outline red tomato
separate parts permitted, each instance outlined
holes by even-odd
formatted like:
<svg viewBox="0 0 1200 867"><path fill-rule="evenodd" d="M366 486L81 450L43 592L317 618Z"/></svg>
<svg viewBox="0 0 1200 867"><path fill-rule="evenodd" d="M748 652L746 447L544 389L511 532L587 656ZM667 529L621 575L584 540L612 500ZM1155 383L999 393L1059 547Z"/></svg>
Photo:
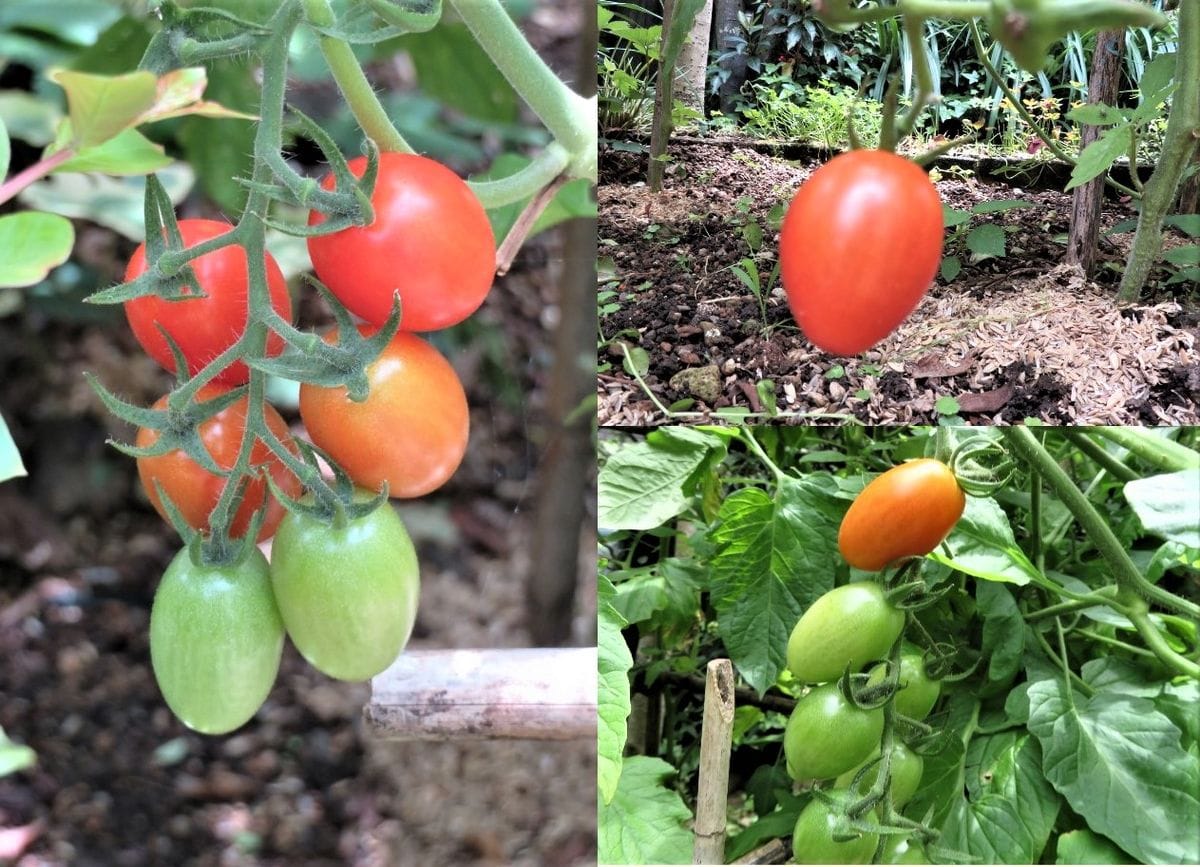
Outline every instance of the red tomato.
<svg viewBox="0 0 1200 867"><path fill-rule="evenodd" d="M905 558L923 556L933 550L946 538L965 510L965 495L951 469L939 461L931 459L918 459L896 466L872 480L859 494L844 517L839 530L838 544L842 555L850 565L863 570L876 571Z"/></svg>
<svg viewBox="0 0 1200 867"><path fill-rule="evenodd" d="M167 370L175 371L175 363L168 344L157 327L162 325L183 351L190 373L194 374L236 341L245 330L248 310L248 279L246 254L241 246L229 246L206 254L190 262L205 297L191 300L171 301L149 295L126 302L124 308L130 325L137 339L148 354ZM234 228L230 223L204 219L185 219L178 222L185 249L223 234ZM266 253L267 281L272 304L281 317L291 321L292 311L286 282L275 259ZM249 381L249 369L239 360L225 368L213 381L232 387ZM145 247L142 243L131 258L124 274L127 282L146 272ZM278 335L269 334L267 344L268 353L275 356L283 350L283 341Z"/></svg>
<svg viewBox="0 0 1200 867"><path fill-rule="evenodd" d="M162 455L137 459L139 477L152 504L165 521L167 515L154 486L157 480L191 527L207 531L209 515L219 499L226 480L202 468L183 452L176 450ZM201 440L218 466L227 470L234 465L244 431L248 400L243 398L202 423L199 428ZM252 450L252 463L257 466L266 465L277 485L290 496L298 496L300 489L300 482L262 442L258 440ZM253 514L270 495L266 483L260 476L250 482L244 498L231 523L230 534L237 538L246 532ZM258 538L260 542L272 536L285 513L284 507L271 496ZM265 411L268 427L295 452L287 425L274 409L267 404ZM158 441L158 431L141 427L136 438L136 446L147 447ZM199 390L198 399L204 401L223 393L226 389L209 384ZM166 396L155 402L154 409L165 409Z"/></svg>
<svg viewBox="0 0 1200 867"><path fill-rule="evenodd" d="M452 366L437 350L417 336L400 331L367 370L370 393L363 403L351 402L344 387L323 387L305 383L300 388L300 413L314 444L327 451L358 485L378 491L386 481L390 496L404 498L418 497L439 488L458 468L468 443L468 407L463 388ZM336 330L324 338L331 343L336 339ZM374 329L360 326L361 333L370 334Z"/></svg>
<svg viewBox="0 0 1200 867"><path fill-rule="evenodd" d="M783 222L780 240L781 279L793 314L806 337L818 347L834 355L853 355L863 352L891 333L918 304L934 278L942 252L943 218L939 194L923 170L908 160L887 151L855 150L837 156L815 171L797 191Z"/></svg>
<svg viewBox="0 0 1200 867"><path fill-rule="evenodd" d="M382 325L391 311L394 293L399 289L402 300L402 330L420 332L444 328L463 321L481 305L493 282L495 270L495 241L486 213L470 188L453 172L434 160L411 154L385 153L380 155L378 178L372 198L376 219L367 227L352 227L330 235L310 238L307 244L316 275L349 310L373 325ZM366 157L357 157L347 163L355 176L360 178L366 166ZM315 210L309 214L309 225L321 223L325 216ZM326 189L334 189L332 174L321 182Z"/></svg>

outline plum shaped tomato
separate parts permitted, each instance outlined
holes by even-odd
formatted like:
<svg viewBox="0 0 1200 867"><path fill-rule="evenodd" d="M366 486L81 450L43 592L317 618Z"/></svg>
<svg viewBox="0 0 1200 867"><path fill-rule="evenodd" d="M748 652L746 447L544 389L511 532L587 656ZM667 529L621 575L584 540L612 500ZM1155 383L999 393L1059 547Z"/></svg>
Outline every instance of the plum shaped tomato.
<svg viewBox="0 0 1200 867"><path fill-rule="evenodd" d="M902 646L900 658L899 688L895 696L895 709L900 713L913 719L922 720L930 713L940 694L941 685L939 680L931 679L926 672L923 651L918 647L906 641ZM882 682L886 674L886 666L881 664L871 669L868 685Z"/></svg>
<svg viewBox="0 0 1200 867"><path fill-rule="evenodd" d="M835 840L834 836L838 829L838 818L824 802L814 797L798 816L793 835L793 851L796 864L870 864L878 844L878 834L864 832L855 838L845 841ZM849 795L839 790L833 790L827 793L843 803L851 799ZM866 821L878 823L878 815L871 809L865 816Z"/></svg>
<svg viewBox="0 0 1200 867"><path fill-rule="evenodd" d="M244 561L235 565L204 566L193 563L186 548L178 553L165 572L154 597L150 626L150 654L155 677L168 706L187 727L206 734L222 734L240 727L252 717L265 700L277 676L285 633L272 592L267 561L260 551L253 547Z"/></svg>
<svg viewBox="0 0 1200 867"><path fill-rule="evenodd" d="M405 527L390 504L384 503L374 512L352 521L326 523L311 515L290 512L284 518L272 547L271 577L275 595L288 635L309 663L328 676L344 680L367 680L387 668L396 658L409 638L416 617L419 592L419 572L415 550Z"/></svg>
<svg viewBox="0 0 1200 867"><path fill-rule="evenodd" d="M891 835L886 842L881 863L886 864L929 864L928 856L924 847L919 840L898 835Z"/></svg>
<svg viewBox="0 0 1200 867"><path fill-rule="evenodd" d="M813 689L798 701L785 727L784 748L788 773L797 781L804 781L834 778L864 762L873 751L878 749L884 722L882 708L862 709L850 703L834 683L830 683Z"/></svg>
<svg viewBox="0 0 1200 867"><path fill-rule="evenodd" d="M200 466L182 451L174 450L161 455L137 458L138 473L144 489L154 508L166 521L167 515L154 485L158 482L192 528L204 531L208 529L208 519L223 490L225 479ZM248 400L244 397L200 424L198 435L217 465L224 470L234 466L245 427ZM260 543L274 534L284 514L284 507L271 495L264 479L260 476L250 481L241 504L231 521L230 534L234 537L244 536L254 512L267 500L266 513L258 537ZM280 489L291 497L300 494L300 480L260 441L256 441L251 452L251 464L266 468ZM268 428L292 450L296 451L286 424L273 407L264 405ZM137 447L149 447L158 440L158 431L141 427L136 438ZM203 401L212 399L227 390L208 383L197 392L197 399ZM167 399L165 395L154 404L154 409L165 409Z"/></svg>
<svg viewBox="0 0 1200 867"><path fill-rule="evenodd" d="M779 240L782 281L793 315L808 340L833 355L860 354L891 333L917 305L934 279L942 253L943 219L940 197L922 168L892 152L872 150L854 150L837 156L816 170L800 187L786 213Z"/></svg>
<svg viewBox="0 0 1200 867"><path fill-rule="evenodd" d="M400 331L367 370L369 393L364 402L352 402L344 387L325 387L304 383L300 390L300 413L314 444L327 451L358 485L377 491L387 482L390 496L401 498L419 497L440 487L458 468L468 444L469 418L465 392L451 364L433 347L415 335ZM324 337L329 342L336 340L336 330ZM360 326L362 334L370 334L374 329Z"/></svg>
<svg viewBox="0 0 1200 867"><path fill-rule="evenodd" d="M891 751L891 796L893 805L899 810L910 801L918 789L923 773L923 759L900 741L896 741ZM877 760L864 775L855 790L864 796L874 786L883 765ZM864 765L880 756L880 750L876 749L866 761L841 775L834 784L842 788L850 788L856 775Z"/></svg>
<svg viewBox="0 0 1200 867"><path fill-rule="evenodd" d="M382 325L391 311L394 293L399 290L402 301L401 329L419 333L444 328L464 320L482 304L493 282L495 270L495 239L485 211L467 184L448 168L431 159L413 154L381 153L372 203L376 214L373 223L307 239L315 274L349 310L373 325ZM360 178L368 162L364 156L347 161L352 174ZM308 224L320 224L325 216L312 210ZM331 174L321 181L325 189L333 189L335 179Z"/></svg>
<svg viewBox="0 0 1200 867"><path fill-rule="evenodd" d="M886 600L883 588L873 581L862 581L836 588L819 597L803 614L790 635L787 650L788 668L799 681L810 683L821 683L835 680L840 677L848 664L854 673L868 662L884 658L900 634L905 622L905 615Z"/></svg>
<svg viewBox="0 0 1200 867"><path fill-rule="evenodd" d="M949 534L963 513L966 500L953 472L945 463L932 459L917 459L896 466L875 478L857 496L844 517L839 530L838 543L842 555L851 566L868 571L877 571L906 558L923 556L934 550Z"/></svg>
<svg viewBox="0 0 1200 867"><path fill-rule="evenodd" d="M146 296L125 302L124 309L133 333L146 352L167 370L175 371L175 362L169 346L159 329L160 324L183 351L191 375L196 373L240 338L245 329L248 311L248 287L247 258L243 247L232 245L206 254L190 262L205 297L172 302L155 296ZM185 219L177 222L186 249L231 231L234 227L226 222L203 219ZM275 259L266 253L266 272L271 304L279 315L290 322L292 311L286 281ZM234 361L212 381L235 387L248 381L250 371L242 361ZM135 250L126 268L125 281L131 281L146 271L145 243ZM268 336L267 353L275 356L283 350L283 339L273 333Z"/></svg>

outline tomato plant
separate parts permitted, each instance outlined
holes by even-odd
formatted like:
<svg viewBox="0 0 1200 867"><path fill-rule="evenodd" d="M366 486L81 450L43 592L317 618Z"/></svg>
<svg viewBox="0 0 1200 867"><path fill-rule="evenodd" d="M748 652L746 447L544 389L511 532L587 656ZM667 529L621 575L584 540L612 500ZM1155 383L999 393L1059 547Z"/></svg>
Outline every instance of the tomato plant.
<svg viewBox="0 0 1200 867"><path fill-rule="evenodd" d="M356 403L349 398L344 387L324 387L306 383L300 389L300 413L313 442L328 452L360 486L379 491L386 482L391 496L403 498L422 496L441 486L455 472L467 448L469 429L468 408L463 388L453 368L437 350L416 335L399 332L367 371L370 391L365 401ZM327 342L336 339L336 331L326 336ZM372 329L359 327L365 335Z"/></svg>
<svg viewBox="0 0 1200 867"><path fill-rule="evenodd" d="M934 550L947 536L962 515L965 507L965 495L950 468L939 460L917 459L898 465L872 480L859 494L843 518L838 535L838 546L847 563L859 569L877 571L908 557L920 557Z"/></svg>
<svg viewBox="0 0 1200 867"><path fill-rule="evenodd" d="M346 228L336 233L308 238L308 245L315 272L346 307L373 325L381 325L391 312L394 293L399 290L402 302L401 329L420 332L441 329L462 321L483 303L495 275L495 240L485 211L466 183L447 167L423 156L398 153L380 154L378 178L371 200L376 215L369 226ZM357 178L366 168L366 157L356 157L347 163ZM315 210L309 215L309 224L323 223L323 216ZM333 189L335 179L329 175L321 182L326 189Z"/></svg>
<svg viewBox="0 0 1200 867"><path fill-rule="evenodd" d="M860 354L891 333L917 305L933 281L941 256L943 231L941 203L937 191L923 170L912 162L891 152L860 149L841 154L816 170L800 187L787 211L780 233L780 263L782 280L792 312L805 335L813 344L835 355Z"/></svg>
<svg viewBox="0 0 1200 867"><path fill-rule="evenodd" d="M930 713L940 694L941 682L929 677L926 671L923 650L906 641L901 650L899 680L900 687L895 696L895 707L898 712L913 719L922 720ZM886 673L886 665L880 664L871 670L869 684L882 682Z"/></svg>
<svg viewBox="0 0 1200 867"><path fill-rule="evenodd" d="M886 601L883 588L875 582L865 581L850 584L831 590L816 600L804 613L794 627L787 643L788 668L798 680L809 683L820 683L836 680L848 665L854 673L868 662L884 658L904 627L905 615Z"/></svg>
<svg viewBox="0 0 1200 867"><path fill-rule="evenodd" d="M415 621L419 591L419 576L416 552L404 526L391 506L385 503L366 516L353 520L335 517L331 523L310 514L289 512L282 522L272 548L271 578L275 596L288 634L303 656L319 671L342 680L367 680L387 668L396 658L407 641Z"/></svg>
<svg viewBox="0 0 1200 867"><path fill-rule="evenodd" d="M891 762L889 770L891 777L891 796L893 805L899 809L909 802L919 787L924 770L924 760L910 749L902 742L896 740L891 751ZM864 775L855 789L860 793L866 794L874 786L882 769L882 763L877 761ZM850 788L857 773L868 762L876 760L880 755L880 750L876 749L866 761L846 772L837 778L835 785L841 788Z"/></svg>
<svg viewBox="0 0 1200 867"><path fill-rule="evenodd" d="M231 245L206 253L190 262L202 294L207 297L174 301L154 296L145 296L125 301L124 308L131 329L145 351L167 370L175 371L175 362L169 346L160 329L164 329L179 346L193 375L237 341L245 330L248 310L248 278L246 252L241 246ZM182 219L178 223L185 249L227 233L234 227L226 222L206 219ZM291 321L291 302L286 282L278 265L270 254L264 254L271 302L277 313L286 320ZM230 386L246 383L250 372L244 362L236 361L220 372L214 381ZM127 281L135 279L147 270L144 242L134 252L124 273ZM284 343L277 334L268 335L267 355L278 355ZM186 292L195 293L195 287L187 287Z"/></svg>
<svg viewBox="0 0 1200 867"><path fill-rule="evenodd" d="M187 548L179 552L166 570L155 594L150 621L150 654L156 680L169 707L187 726L205 734L222 734L240 727L254 715L265 700L277 676L283 645L284 630L272 593L267 561L260 551L252 548L243 563L208 567L194 563Z"/></svg>
<svg viewBox="0 0 1200 867"><path fill-rule="evenodd" d="M862 763L879 744L883 726L883 713L881 709L862 709L850 703L834 683L815 688L797 702L787 723L784 740L787 770L793 778L800 781L834 778Z"/></svg>
<svg viewBox="0 0 1200 867"><path fill-rule="evenodd" d="M198 464L183 451L175 450L160 455L137 458L138 473L143 487L154 508L166 520L167 515L155 485L160 485L190 526L198 530L207 530L210 514L217 503L226 481ZM198 431L201 441L219 467L226 470L234 466L245 428L248 400L244 397L200 424ZM249 481L243 500L231 522L229 533L236 538L245 533L254 514L266 501L266 513L258 535L259 542L274 534L284 514L283 506L270 494L262 474ZM256 441L251 452L252 465L263 467L285 494L296 496L300 490L300 480L260 441ZM264 403L265 420L271 431L283 442L290 445L291 437L286 424L274 408ZM136 438L136 445L143 448L151 446L159 439L158 431L141 427ZM200 401L212 399L227 390L211 384L201 388L196 395ZM165 395L154 404L154 409L165 409L167 401Z"/></svg>
<svg viewBox="0 0 1200 867"><path fill-rule="evenodd" d="M878 844L878 833L863 833L852 839L843 841L835 840L834 836L838 831L839 817L826 803L815 797L800 813L793 831L793 852L797 864L867 864L871 862ZM848 794L832 791L830 795L843 801L848 800ZM878 821L876 814L871 810L863 819L870 822Z"/></svg>

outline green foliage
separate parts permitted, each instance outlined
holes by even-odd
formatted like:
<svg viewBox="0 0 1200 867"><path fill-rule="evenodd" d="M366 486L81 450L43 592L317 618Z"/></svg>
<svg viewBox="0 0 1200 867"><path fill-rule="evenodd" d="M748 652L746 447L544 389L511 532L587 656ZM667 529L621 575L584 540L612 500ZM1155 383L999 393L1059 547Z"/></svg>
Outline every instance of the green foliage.
<svg viewBox="0 0 1200 867"><path fill-rule="evenodd" d="M9 739L2 728L0 728L0 778L12 773L18 772L29 768L36 764L36 754L31 748L14 742ZM0 421L0 428L4 427L2 421Z"/></svg>
<svg viewBox="0 0 1200 867"><path fill-rule="evenodd" d="M849 143L847 118L852 116L855 129L862 141L873 141L878 139L882 121L881 108L878 103L858 98L853 90L845 86L839 87L823 78L817 86L800 87L792 78L790 68L787 64L768 64L763 73L747 85L750 95L740 110L743 132L766 138L808 142L839 150Z"/></svg>
<svg viewBox="0 0 1200 867"><path fill-rule="evenodd" d="M1162 657L1125 609L1095 528L1060 481L1036 472L1016 448L1016 473L969 497L965 514L944 544L907 575L932 595L908 617L910 639L950 657L941 697L927 721L930 737L915 745L916 727L898 729L925 764L920 785L902 816L928 827L927 852L941 863L1196 863L1200 838L1191 832L1200 804L1200 681L1170 674ZM623 684L610 661L601 699L601 720L623 713L624 685L652 685L672 710L652 757L626 757L619 786L604 782L619 806L626 786L653 806L637 829L625 808L600 808L601 859L624 863L653 854L662 863L687 856L683 834L676 855L643 848L657 835L677 834L695 785L702 699L678 674L698 673L710 658L731 658L741 682L776 702L801 691L781 665L789 629L815 597L852 577L835 544L840 519L863 479L907 458L1000 439L994 432L950 429L705 428L659 429L647 437L613 432L603 441L599 487L601 510L602 633L614 649L622 622L642 639ZM1125 556L1142 565L1163 595L1148 616L1169 651L1194 660L1200 645L1192 610L1200 567L1200 477L1195 469L1170 472L1163 468L1196 459L1197 431L1182 431L1182 445L1153 438L1110 440L1109 433L1044 431L1045 449ZM735 736L744 789L733 792L728 862L772 838L785 837L813 795L792 795L780 753L783 715L740 699ZM1072 444L1075 436L1087 436L1135 478L1126 484ZM602 724L606 762L613 764L615 726Z"/></svg>
<svg viewBox="0 0 1200 867"><path fill-rule="evenodd" d="M968 256L973 263L990 258L1004 258L1007 253L1006 239L1003 227L995 223L975 221L975 217L1034 206L1030 201L1014 199L984 201L976 204L968 211L952 208L943 204L944 227L952 230L944 241L944 251L939 273L944 282L952 282L962 270L963 256ZM945 414L952 414L958 411L956 406L950 412Z"/></svg>
<svg viewBox="0 0 1200 867"><path fill-rule="evenodd" d="M642 27L635 26L622 15L629 12L644 14L639 6L617 0L601 0L597 10L600 36L598 50L598 125L603 132L644 132L649 129L653 106L653 83L661 41L661 24Z"/></svg>

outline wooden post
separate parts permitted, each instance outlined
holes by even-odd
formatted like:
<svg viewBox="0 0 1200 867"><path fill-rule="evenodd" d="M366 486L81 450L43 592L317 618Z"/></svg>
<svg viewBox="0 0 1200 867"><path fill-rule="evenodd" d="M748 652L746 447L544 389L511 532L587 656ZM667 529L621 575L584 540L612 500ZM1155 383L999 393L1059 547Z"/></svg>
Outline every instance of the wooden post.
<svg viewBox="0 0 1200 867"><path fill-rule="evenodd" d="M559 740L596 737L597 649L589 648L454 650L419 650L403 652L394 664L372 680L372 697L364 709L364 719L378 737L397 740L477 740L500 739Z"/></svg>
<svg viewBox="0 0 1200 867"><path fill-rule="evenodd" d="M702 729L694 841L694 864L724 864L724 852L728 791L729 764L734 716L734 683L732 666L728 659L719 659L708 662Z"/></svg>
<svg viewBox="0 0 1200 867"><path fill-rule="evenodd" d="M1087 277L1091 277L1095 264L1102 202L1104 194L1104 178L1100 177L1074 188L1066 258L1067 263L1079 265ZM1088 86L1088 104L1102 102L1113 105L1118 94L1122 58L1125 42L1125 29L1103 31L1097 35ZM1081 150L1101 135L1102 128L1084 124L1081 134Z"/></svg>

